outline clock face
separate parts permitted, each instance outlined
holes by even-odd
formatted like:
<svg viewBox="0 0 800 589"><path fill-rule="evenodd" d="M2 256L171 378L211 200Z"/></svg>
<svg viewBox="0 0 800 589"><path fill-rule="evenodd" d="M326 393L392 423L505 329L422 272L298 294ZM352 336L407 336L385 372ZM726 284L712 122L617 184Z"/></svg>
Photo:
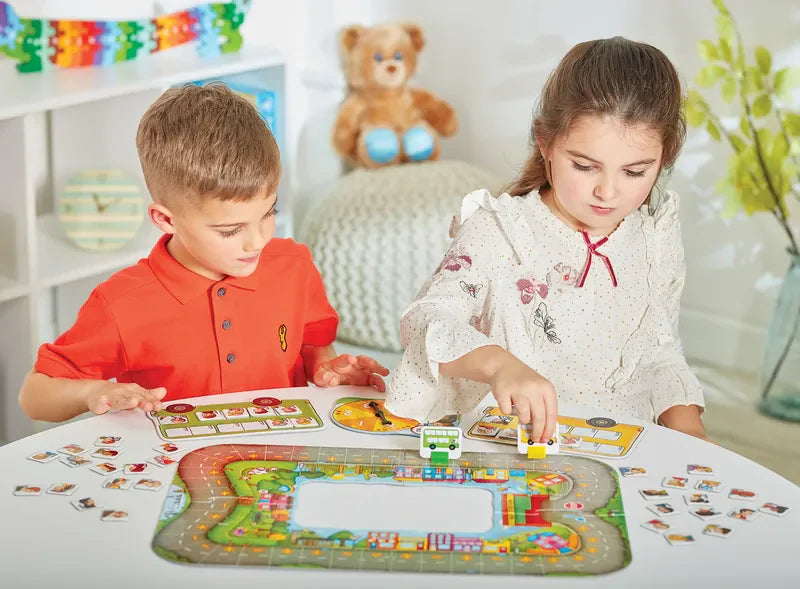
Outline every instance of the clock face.
<svg viewBox="0 0 800 589"><path fill-rule="evenodd" d="M121 248L135 236L144 218L146 211L144 193L139 183L131 175L119 170L87 170L78 174L71 179L61 195L59 203L59 220L68 238L79 248L96 251L108 251Z"/></svg>

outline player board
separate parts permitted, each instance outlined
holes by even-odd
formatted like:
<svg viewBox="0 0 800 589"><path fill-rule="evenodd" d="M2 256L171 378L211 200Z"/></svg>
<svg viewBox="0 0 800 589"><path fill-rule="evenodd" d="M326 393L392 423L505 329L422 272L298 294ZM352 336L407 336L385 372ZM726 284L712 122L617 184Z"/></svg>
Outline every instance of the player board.
<svg viewBox="0 0 800 589"><path fill-rule="evenodd" d="M415 436L419 436L422 424L416 420L398 417L384 409L384 399L345 397L336 400L331 415L331 420L337 425L345 429L362 433L389 434L401 434ZM460 421L459 415L448 415L429 425L444 426L457 426Z"/></svg>
<svg viewBox="0 0 800 589"><path fill-rule="evenodd" d="M197 449L182 457L164 504L152 544L154 551L165 559L184 564L202 564L288 567L438 573L476 573L486 575L588 575L609 573L625 567L632 558L617 476L608 465L583 457L560 455L530 461L516 453L465 453L447 466L433 467L417 451L245 444L223 444ZM354 485L375 486L366 491L371 495L392 490L403 494L416 487L430 497L443 490L480 495L489 526L479 533L461 533L445 529L405 528L418 502L395 516L398 526L386 529L349 525L356 510L336 509L333 515L344 523L336 527L319 527L307 521L298 522L304 492L317 491L313 507L325 513L338 484L340 492L354 493ZM461 522L474 516L465 512L456 519Z"/></svg>
<svg viewBox="0 0 800 589"><path fill-rule="evenodd" d="M640 426L622 423L606 417L597 417L585 419L559 415L558 420L560 452L570 453L607 458L622 458L630 453L643 434L644 428ZM470 428L466 434L468 438L511 445L517 445L517 416L501 414L497 407L485 407L482 415Z"/></svg>
<svg viewBox="0 0 800 589"><path fill-rule="evenodd" d="M150 411L148 416L155 426L159 436L165 440L208 438L222 438L226 436L238 436L250 434L269 434L289 431L293 432L322 429L324 425L317 412L309 400L303 399L286 399L282 400L272 397L257 397L250 401L246 401L200 405L195 406L187 403L172 403L158 411Z"/></svg>

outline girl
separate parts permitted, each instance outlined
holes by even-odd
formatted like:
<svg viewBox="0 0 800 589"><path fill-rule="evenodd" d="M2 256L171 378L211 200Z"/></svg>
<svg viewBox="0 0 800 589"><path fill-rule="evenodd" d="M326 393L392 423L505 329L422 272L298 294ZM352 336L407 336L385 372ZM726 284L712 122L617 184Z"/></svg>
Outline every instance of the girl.
<svg viewBox="0 0 800 589"><path fill-rule="evenodd" d="M503 414L515 409L522 423L532 422L532 438L547 441L556 427L557 399L609 413L650 420L699 437L705 436L700 416L703 405L702 389L684 359L677 329L685 269L678 217L678 195L657 190L655 181L672 167L685 137L679 77L670 61L657 48L618 37L577 44L562 60L545 84L531 132L533 152L510 191L494 199L485 189L465 196L452 244L441 265L405 313L400 324L405 353L391 380L386 406L390 412L428 422L452 411L468 412L491 390Z"/></svg>

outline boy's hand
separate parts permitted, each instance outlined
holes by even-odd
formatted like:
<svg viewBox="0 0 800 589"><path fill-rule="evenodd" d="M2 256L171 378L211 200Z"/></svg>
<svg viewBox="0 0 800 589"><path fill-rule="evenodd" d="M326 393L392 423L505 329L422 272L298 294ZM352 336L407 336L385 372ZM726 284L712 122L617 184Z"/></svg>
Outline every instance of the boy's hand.
<svg viewBox="0 0 800 589"><path fill-rule="evenodd" d="M102 382L101 386L89 393L87 400L88 409L96 414L103 414L111 410L121 410L139 408L146 412L153 410L158 410L162 408L161 400L166 394L166 389L162 387L151 389L146 389L134 383L122 383Z"/></svg>
<svg viewBox="0 0 800 589"><path fill-rule="evenodd" d="M504 414L510 415L514 407L519 420L522 424L532 423L531 440L545 442L554 434L557 423L557 398L555 389L550 381L512 355L507 355L500 364L490 379L491 388L500 410Z"/></svg>
<svg viewBox="0 0 800 589"><path fill-rule="evenodd" d="M388 376L389 370L370 357L361 355L357 356L350 354L342 354L319 365L312 379L313 384L320 387L330 387L340 385L363 385L372 386L381 392L385 392L385 384L382 376Z"/></svg>

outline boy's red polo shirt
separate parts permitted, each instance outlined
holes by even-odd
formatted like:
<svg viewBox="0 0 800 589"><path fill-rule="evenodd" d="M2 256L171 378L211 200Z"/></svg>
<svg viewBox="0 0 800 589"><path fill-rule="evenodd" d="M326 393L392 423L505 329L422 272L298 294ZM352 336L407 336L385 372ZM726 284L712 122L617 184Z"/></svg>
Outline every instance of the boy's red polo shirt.
<svg viewBox="0 0 800 589"><path fill-rule="evenodd" d="M307 385L299 352L302 344L321 346L334 342L339 317L327 300L322 280L307 247L286 239L272 239L263 250L256 271L248 277L227 277L216 282L182 267L166 250L167 234L160 239L148 257L123 270L96 287L80 311L75 324L52 344L42 344L34 370L50 376L81 379L115 379L119 382L134 382L148 389L165 386L167 400L238 391Z"/></svg>

